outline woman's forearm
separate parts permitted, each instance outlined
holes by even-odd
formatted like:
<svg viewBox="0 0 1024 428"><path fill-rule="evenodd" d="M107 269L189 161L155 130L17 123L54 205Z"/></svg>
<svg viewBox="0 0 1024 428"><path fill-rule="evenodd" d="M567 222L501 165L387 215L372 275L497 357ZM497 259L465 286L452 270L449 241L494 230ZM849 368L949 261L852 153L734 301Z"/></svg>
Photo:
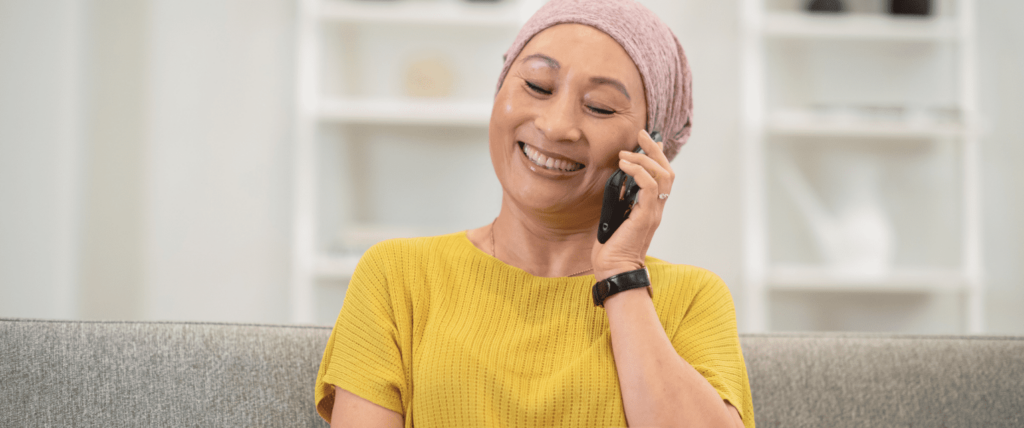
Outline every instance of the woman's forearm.
<svg viewBox="0 0 1024 428"><path fill-rule="evenodd" d="M739 416L720 398L717 392L699 372L677 354L657 316L653 303L646 290L642 288L618 293L608 298L604 303L609 321L612 345L627 421L631 427L666 427L675 426L698 427L734 427Z"/></svg>

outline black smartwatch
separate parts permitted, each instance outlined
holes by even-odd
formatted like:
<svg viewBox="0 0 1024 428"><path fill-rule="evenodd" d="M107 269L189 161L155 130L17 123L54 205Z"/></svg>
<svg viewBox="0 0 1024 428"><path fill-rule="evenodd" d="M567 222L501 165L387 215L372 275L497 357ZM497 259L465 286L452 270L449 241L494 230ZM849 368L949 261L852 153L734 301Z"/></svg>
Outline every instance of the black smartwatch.
<svg viewBox="0 0 1024 428"><path fill-rule="evenodd" d="M595 306L603 307L604 301L613 294L632 289L644 287L648 287L648 291L653 298L653 293L650 287L651 285L650 277L646 267L618 274L600 281L593 286L592 293Z"/></svg>

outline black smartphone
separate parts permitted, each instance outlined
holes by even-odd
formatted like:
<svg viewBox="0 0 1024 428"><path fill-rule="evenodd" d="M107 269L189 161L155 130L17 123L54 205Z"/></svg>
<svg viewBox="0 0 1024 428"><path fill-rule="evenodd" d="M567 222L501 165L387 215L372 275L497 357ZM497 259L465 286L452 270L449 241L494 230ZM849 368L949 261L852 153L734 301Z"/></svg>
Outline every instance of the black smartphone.
<svg viewBox="0 0 1024 428"><path fill-rule="evenodd" d="M618 169L609 179L606 184L597 236L599 243L604 244L624 221L628 218L632 208L635 204L638 193L640 189L633 177ZM652 141L661 142L661 134L655 130L651 135ZM638 146L633 152L642 154L646 153Z"/></svg>

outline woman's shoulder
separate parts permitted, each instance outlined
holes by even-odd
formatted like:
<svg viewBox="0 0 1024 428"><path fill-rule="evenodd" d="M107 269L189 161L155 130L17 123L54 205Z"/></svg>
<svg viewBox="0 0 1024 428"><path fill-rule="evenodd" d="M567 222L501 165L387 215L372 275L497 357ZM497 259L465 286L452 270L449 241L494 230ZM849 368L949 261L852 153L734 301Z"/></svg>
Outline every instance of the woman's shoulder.
<svg viewBox="0 0 1024 428"><path fill-rule="evenodd" d="M423 258L429 255L434 256L465 252L475 250L471 243L467 240L465 231L442 235L422 237L394 238L379 242L368 249L361 258L360 263L406 264Z"/></svg>
<svg viewBox="0 0 1024 428"><path fill-rule="evenodd" d="M464 232L427 237L395 238L378 242L363 253L355 267L348 289L365 290L386 290L382 295L403 295L410 292L409 288L415 284L421 284L424 277L445 264L437 261L452 259L453 250L472 244L460 242L465 241Z"/></svg>
<svg viewBox="0 0 1024 428"><path fill-rule="evenodd" d="M373 245L368 252L394 251L398 250L403 251L422 251L442 249L446 247L463 247L468 243L465 230L447 234L431 236L398 238L393 238L381 241Z"/></svg>
<svg viewBox="0 0 1024 428"><path fill-rule="evenodd" d="M674 337L675 332L690 324L706 327L713 325L726 325L735 331L735 306L730 289L718 275L707 269L690 265L668 263L660 260L648 258L648 267L651 276L656 310L666 326L674 326L670 337Z"/></svg>
<svg viewBox="0 0 1024 428"><path fill-rule="evenodd" d="M717 295L723 293L730 295L729 288L720 276L705 268L683 264L674 264L652 257L647 256L647 264L655 290L666 287L668 292L684 294L692 297L698 294L705 294Z"/></svg>
<svg viewBox="0 0 1024 428"><path fill-rule="evenodd" d="M653 277L655 274L675 277L682 281L703 283L712 282L722 282L721 278L713 272L707 269L692 265L671 263L657 258L648 256L646 260L647 267Z"/></svg>

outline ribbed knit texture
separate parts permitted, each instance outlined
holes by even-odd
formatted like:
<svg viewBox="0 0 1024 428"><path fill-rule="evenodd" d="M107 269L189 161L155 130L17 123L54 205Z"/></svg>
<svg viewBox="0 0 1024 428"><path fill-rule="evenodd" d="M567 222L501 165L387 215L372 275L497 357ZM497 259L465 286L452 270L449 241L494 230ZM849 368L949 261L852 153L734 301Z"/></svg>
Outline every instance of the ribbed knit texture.
<svg viewBox="0 0 1024 428"><path fill-rule="evenodd" d="M462 232L437 237L391 240L375 245L360 259L324 354L316 382L317 412L330 421L335 385L404 415L406 427L578 426L583 427L626 426L605 309L594 307L590 293L595 277L541 278L506 264L477 249ZM700 268L670 264L648 256L656 312L677 352L700 372L720 394L739 410L747 427L755 426L749 385L736 328L734 306L728 289L718 276Z"/></svg>

